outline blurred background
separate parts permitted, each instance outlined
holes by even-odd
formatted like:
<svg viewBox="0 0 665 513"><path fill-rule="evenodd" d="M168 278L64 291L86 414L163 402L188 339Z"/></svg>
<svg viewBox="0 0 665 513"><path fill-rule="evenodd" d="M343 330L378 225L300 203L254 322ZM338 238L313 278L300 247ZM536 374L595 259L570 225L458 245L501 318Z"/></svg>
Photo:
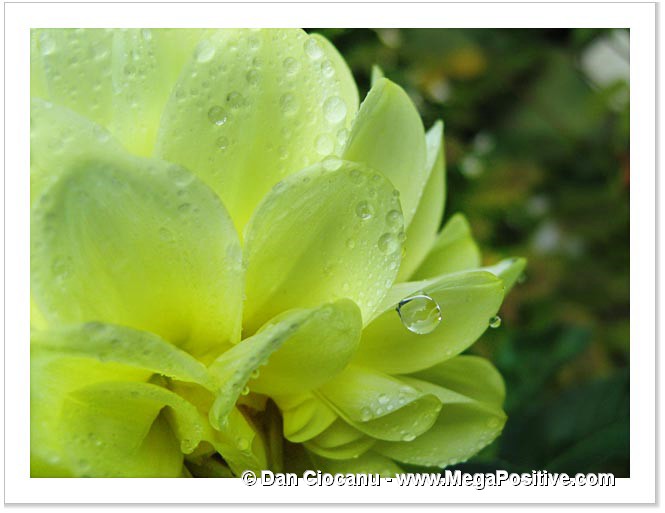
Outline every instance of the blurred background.
<svg viewBox="0 0 665 513"><path fill-rule="evenodd" d="M369 87L372 65L379 65L387 77L405 87L422 114L427 129L437 118L445 122L448 193L445 218L462 211L468 219L488 265L508 256L524 256L529 260L525 280L514 288L501 308L502 326L488 331L470 351L490 358L503 374L507 387L506 409L509 418L502 437L472 460L455 467L468 471L491 471L612 472L618 477L629 477L629 31L620 30L582 29L535 30L515 29L315 29L334 43L352 68L363 98Z"/></svg>

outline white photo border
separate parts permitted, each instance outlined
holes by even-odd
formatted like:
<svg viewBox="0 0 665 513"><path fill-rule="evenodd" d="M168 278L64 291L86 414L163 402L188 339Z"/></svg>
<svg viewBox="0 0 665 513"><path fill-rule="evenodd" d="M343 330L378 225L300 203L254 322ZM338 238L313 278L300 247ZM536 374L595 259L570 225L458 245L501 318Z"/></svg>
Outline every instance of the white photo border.
<svg viewBox="0 0 665 513"><path fill-rule="evenodd" d="M654 503L656 496L656 325L655 308L656 200L655 92L656 74L656 4L647 3L276 3L50 3L5 3L4 22L5 177L4 186L5 271L4 352L5 390L5 503L432 503ZM551 28L596 27L630 28L630 143L631 147L630 236L630 342L630 478L617 479L615 487L576 487L487 488L481 491L470 488L398 487L395 482L376 487L247 487L238 479L171 479L166 485L161 479L88 479L84 484L78 479L35 479L29 477L29 143L29 31L31 27L312 27Z"/></svg>

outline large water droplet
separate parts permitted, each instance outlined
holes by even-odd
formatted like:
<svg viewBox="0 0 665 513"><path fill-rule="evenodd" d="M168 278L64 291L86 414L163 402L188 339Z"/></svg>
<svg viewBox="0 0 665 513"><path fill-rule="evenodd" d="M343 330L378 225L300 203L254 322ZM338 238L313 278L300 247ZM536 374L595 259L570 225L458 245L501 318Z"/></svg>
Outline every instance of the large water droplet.
<svg viewBox="0 0 665 513"><path fill-rule="evenodd" d="M39 40L40 46L41 51L43 55L48 55L54 52L56 48L56 44L54 40L46 33L42 33Z"/></svg>
<svg viewBox="0 0 665 513"><path fill-rule="evenodd" d="M280 107L282 111L285 115L291 115L295 114L298 108L297 100L293 94L289 93L284 93L280 98Z"/></svg>
<svg viewBox="0 0 665 513"><path fill-rule="evenodd" d="M200 63L204 63L210 61L214 56L216 51L214 46L207 40L204 40L200 42L195 51L195 56L196 60Z"/></svg>
<svg viewBox="0 0 665 513"><path fill-rule="evenodd" d="M226 99L229 106L233 109L237 109L244 106L246 102L243 96L237 91L233 91L228 94Z"/></svg>
<svg viewBox="0 0 665 513"><path fill-rule="evenodd" d="M323 52L321 48L317 42L314 38L310 37L305 41L304 48L305 52L309 58L315 60L319 59L323 56Z"/></svg>
<svg viewBox="0 0 665 513"><path fill-rule="evenodd" d="M400 246L398 238L392 233L384 233L379 239L378 244L379 250L386 254L391 254L398 250Z"/></svg>
<svg viewBox="0 0 665 513"><path fill-rule="evenodd" d="M364 220L370 219L373 215L374 211L372 206L366 201L360 201L356 206L355 212L358 217Z"/></svg>
<svg viewBox="0 0 665 513"><path fill-rule="evenodd" d="M216 143L217 147L221 150L226 150L229 144L229 141L227 137L224 136L217 138Z"/></svg>
<svg viewBox="0 0 665 513"><path fill-rule="evenodd" d="M332 64L331 61L326 59L321 64L321 70L323 75L327 78L331 78L334 74L335 72Z"/></svg>
<svg viewBox="0 0 665 513"><path fill-rule="evenodd" d="M397 210L392 210L387 213L386 217L386 221L389 226L395 228L399 227L402 223L402 214Z"/></svg>
<svg viewBox="0 0 665 513"><path fill-rule="evenodd" d="M439 325L442 319L441 309L438 303L431 297L426 294L419 294L404 299L400 301L396 309L403 325L410 331L417 334L428 334L434 331Z"/></svg>
<svg viewBox="0 0 665 513"><path fill-rule="evenodd" d="M493 328L497 328L501 326L502 320L500 316L494 316L490 318L489 323L489 327L495 329Z"/></svg>
<svg viewBox="0 0 665 513"><path fill-rule="evenodd" d="M345 103L340 97L336 96L332 96L325 101L323 106L323 110L325 118L331 123L338 123L344 119L347 112L347 108Z"/></svg>
<svg viewBox="0 0 665 513"><path fill-rule="evenodd" d="M333 148L333 142L327 134L321 134L316 138L315 145L316 150L319 154L324 155L328 155L332 152Z"/></svg>
<svg viewBox="0 0 665 513"><path fill-rule="evenodd" d="M224 125L228 118L226 111L222 107L218 106L212 106L208 111L208 118L210 122L218 126Z"/></svg>
<svg viewBox="0 0 665 513"><path fill-rule="evenodd" d="M283 62L283 66L287 75L292 75L296 74L299 70L300 66L299 62L295 59L291 57L287 57Z"/></svg>

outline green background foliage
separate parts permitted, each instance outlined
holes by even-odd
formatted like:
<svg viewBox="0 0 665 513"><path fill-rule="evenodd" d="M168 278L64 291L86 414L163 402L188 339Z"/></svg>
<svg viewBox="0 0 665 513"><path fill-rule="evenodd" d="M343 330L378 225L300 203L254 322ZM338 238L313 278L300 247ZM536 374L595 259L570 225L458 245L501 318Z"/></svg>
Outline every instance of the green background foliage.
<svg viewBox="0 0 665 513"><path fill-rule="evenodd" d="M358 81L362 98L369 88L372 64L380 65L387 77L403 86L418 106L427 128L440 118L445 122L448 198L445 217L464 211L483 252L484 264L491 264L515 254L529 258L525 281L514 288L501 309L502 326L485 334L470 352L491 358L506 379L508 423L501 438L467 463L456 466L464 470L487 471L499 468L522 473L541 468L554 472L614 472L617 477L629 476L629 158L628 31L593 29L553 30L457 29L315 29L330 39L345 57Z"/></svg>

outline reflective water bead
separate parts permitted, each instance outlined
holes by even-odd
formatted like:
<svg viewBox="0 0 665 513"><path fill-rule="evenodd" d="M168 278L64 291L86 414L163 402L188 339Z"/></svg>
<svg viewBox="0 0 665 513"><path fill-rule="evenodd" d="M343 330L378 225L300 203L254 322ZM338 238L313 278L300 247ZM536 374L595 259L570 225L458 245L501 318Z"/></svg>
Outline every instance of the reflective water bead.
<svg viewBox="0 0 665 513"><path fill-rule="evenodd" d="M431 333L438 327L442 319L442 314L439 304L431 297L426 294L419 294L404 299L400 301L396 309L402 323L411 332L422 335Z"/></svg>
<svg viewBox="0 0 665 513"><path fill-rule="evenodd" d="M212 106L208 111L207 115L210 122L218 126L224 125L228 118L226 111L222 107L218 106Z"/></svg>
<svg viewBox="0 0 665 513"><path fill-rule="evenodd" d="M493 328L497 328L501 326L502 321L501 317L497 315L490 318L489 323L489 327L495 329Z"/></svg>

